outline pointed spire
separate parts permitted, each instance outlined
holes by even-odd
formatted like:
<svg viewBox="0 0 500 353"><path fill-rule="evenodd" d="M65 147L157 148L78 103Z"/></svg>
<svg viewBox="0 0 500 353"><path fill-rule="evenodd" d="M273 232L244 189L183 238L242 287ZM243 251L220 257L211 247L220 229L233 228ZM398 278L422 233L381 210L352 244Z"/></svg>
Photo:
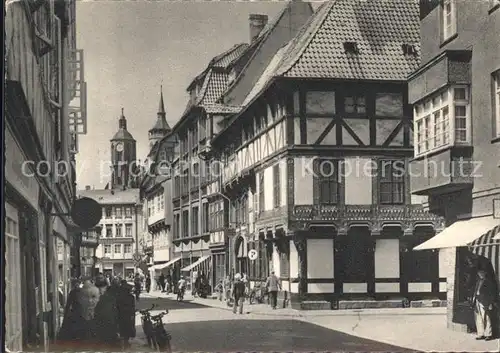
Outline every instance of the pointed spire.
<svg viewBox="0 0 500 353"><path fill-rule="evenodd" d="M121 115L119 121L119 128L122 129L126 130L127 128L127 124L126 119L124 115L124 109L122 106L121 111Z"/></svg>
<svg viewBox="0 0 500 353"><path fill-rule="evenodd" d="M160 87L160 96L159 107L158 114L163 114L164 116L165 112L164 101L163 99L162 84Z"/></svg>

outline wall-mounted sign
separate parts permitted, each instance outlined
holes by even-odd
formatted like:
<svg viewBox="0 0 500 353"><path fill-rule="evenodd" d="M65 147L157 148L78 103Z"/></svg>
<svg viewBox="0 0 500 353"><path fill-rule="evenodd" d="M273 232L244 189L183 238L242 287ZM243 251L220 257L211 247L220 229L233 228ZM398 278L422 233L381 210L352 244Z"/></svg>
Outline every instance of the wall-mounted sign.
<svg viewBox="0 0 500 353"><path fill-rule="evenodd" d="M100 221L102 217L102 207L98 202L91 198L84 197L74 201L71 210L71 217L74 223L80 227L84 229L91 229L95 227Z"/></svg>
<svg viewBox="0 0 500 353"><path fill-rule="evenodd" d="M493 217L497 219L500 219L500 199L493 199Z"/></svg>
<svg viewBox="0 0 500 353"><path fill-rule="evenodd" d="M248 253L248 258L253 261L257 259L258 255L258 253L255 249L251 249Z"/></svg>

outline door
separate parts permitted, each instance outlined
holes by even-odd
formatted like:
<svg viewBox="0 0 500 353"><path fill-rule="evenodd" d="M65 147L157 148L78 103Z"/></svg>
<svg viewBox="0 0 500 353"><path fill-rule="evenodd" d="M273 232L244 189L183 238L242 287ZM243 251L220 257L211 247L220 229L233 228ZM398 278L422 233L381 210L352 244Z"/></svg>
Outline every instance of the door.
<svg viewBox="0 0 500 353"><path fill-rule="evenodd" d="M8 203L5 203L6 212L5 221L5 281L6 285L5 292L5 346L12 351L22 351L22 330L21 277L20 249L19 234L19 218L17 209Z"/></svg>

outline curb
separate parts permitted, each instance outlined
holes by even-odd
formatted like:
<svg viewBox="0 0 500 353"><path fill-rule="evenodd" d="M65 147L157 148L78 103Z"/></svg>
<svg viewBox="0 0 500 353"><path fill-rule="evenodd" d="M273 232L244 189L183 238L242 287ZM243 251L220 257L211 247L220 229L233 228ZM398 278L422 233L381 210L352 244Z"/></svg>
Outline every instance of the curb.
<svg viewBox="0 0 500 353"><path fill-rule="evenodd" d="M441 316L446 315L446 308L438 307L423 307L419 308L407 308L403 309L399 308L393 308L383 309L382 312L377 309L358 309L336 310L314 310L289 312L283 312L279 309L275 311L246 311L245 314L252 315L282 317L294 317L307 319L307 318L335 316L351 316L355 315L366 316L429 316L429 315L436 316L440 315ZM228 311L232 311L232 307L228 307L224 305L211 305L211 301L216 299L208 299L201 301L193 297L190 301L191 302L213 308ZM156 298L174 300L169 296L161 296L150 294L149 293L144 295L145 298Z"/></svg>

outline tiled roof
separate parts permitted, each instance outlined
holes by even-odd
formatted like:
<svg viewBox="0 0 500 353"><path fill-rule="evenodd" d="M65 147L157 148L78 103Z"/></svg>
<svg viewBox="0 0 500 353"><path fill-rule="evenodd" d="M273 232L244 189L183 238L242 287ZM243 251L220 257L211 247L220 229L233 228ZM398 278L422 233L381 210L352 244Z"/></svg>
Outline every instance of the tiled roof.
<svg viewBox="0 0 500 353"><path fill-rule="evenodd" d="M248 47L248 44L244 43L240 44L238 44L226 52L213 59L213 64L211 64L215 67L223 68L227 68L237 59L243 54Z"/></svg>
<svg viewBox="0 0 500 353"><path fill-rule="evenodd" d="M273 31L280 21L284 14L288 11L290 7L291 1L289 1L287 5L283 7L276 17L272 21L267 23L265 27L263 28L259 34L245 50L253 50L252 58L258 51L263 44L266 39ZM245 72L252 59L250 58L234 80L231 83L228 87L225 93L229 93L237 84Z"/></svg>
<svg viewBox="0 0 500 353"><path fill-rule="evenodd" d="M84 190L78 191L78 196L83 197L87 197L91 198L95 200L100 204L104 205L109 204L136 204L140 203L140 189L112 190L106 190L100 189L98 190Z"/></svg>
<svg viewBox="0 0 500 353"><path fill-rule="evenodd" d="M285 46L278 50L278 51L262 74L245 99L242 105L244 107L251 103L267 85L273 78L275 74L276 70L283 59L289 48L291 43Z"/></svg>
<svg viewBox="0 0 500 353"><path fill-rule="evenodd" d="M211 69L209 74L205 79L205 84L200 92L197 104L210 104L216 101L223 93L227 87L228 81L228 74L224 72L218 72Z"/></svg>
<svg viewBox="0 0 500 353"><path fill-rule="evenodd" d="M419 3L415 0L331 0L319 9L305 31L297 36L292 47L277 71L275 75L298 78L332 78L347 79L404 81L409 73L417 68L420 60ZM344 42L356 42L359 50L358 54L345 54ZM415 44L418 55L404 55L402 48L403 44Z"/></svg>
<svg viewBox="0 0 500 353"><path fill-rule="evenodd" d="M120 128L115 134L112 139L113 140L135 140L128 130L126 130L122 128Z"/></svg>

